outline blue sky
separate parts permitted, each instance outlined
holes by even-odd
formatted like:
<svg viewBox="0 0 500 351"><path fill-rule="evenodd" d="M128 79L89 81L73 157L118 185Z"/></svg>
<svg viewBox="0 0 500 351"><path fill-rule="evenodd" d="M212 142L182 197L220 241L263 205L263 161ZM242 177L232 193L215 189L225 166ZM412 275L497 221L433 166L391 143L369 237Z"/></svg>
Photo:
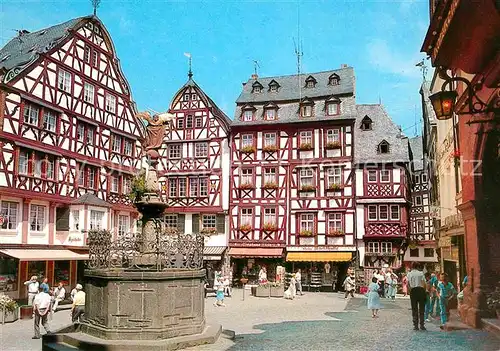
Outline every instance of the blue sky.
<svg viewBox="0 0 500 351"><path fill-rule="evenodd" d="M234 113L235 101L241 90L241 83L247 80L253 72L253 60L259 60L259 76L294 74L297 70L293 39L297 39L298 25L298 13L300 8L300 33L303 46L302 72L313 72L339 68L344 63L354 67L356 76L356 95L358 103L377 103L381 100L397 124L402 125L407 135L415 136L415 120L419 121L421 114L419 88L422 80L421 71L414 65L424 57L419 51L429 22L428 0L367 0L234 1L103 0L97 14L111 33L124 72L132 88L133 97L140 110L151 108L158 111L166 110L174 93L187 81L187 59L182 53L191 52L193 59L194 79L231 118ZM76 17L92 14L91 0L46 0L40 1L0 0L0 42L2 46L15 35L15 29L38 30ZM420 135L420 123L417 127Z"/></svg>

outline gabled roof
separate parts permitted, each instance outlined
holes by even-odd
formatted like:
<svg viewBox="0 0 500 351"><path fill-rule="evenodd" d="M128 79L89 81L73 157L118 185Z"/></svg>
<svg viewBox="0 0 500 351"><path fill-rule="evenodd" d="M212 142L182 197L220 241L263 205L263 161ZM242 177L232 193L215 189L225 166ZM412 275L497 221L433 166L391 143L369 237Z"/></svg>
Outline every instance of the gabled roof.
<svg viewBox="0 0 500 351"><path fill-rule="evenodd" d="M382 105L376 104L370 105L368 104L356 105L357 111L357 120L355 125L356 131L356 136L354 139L354 163L386 163L409 162L408 138L402 135L400 128L395 124L387 113ZM372 121L372 130L360 130L361 122L367 115ZM378 153L378 145L384 140L389 143L389 154Z"/></svg>
<svg viewBox="0 0 500 351"><path fill-rule="evenodd" d="M109 208L113 206L109 203L99 198L93 194L91 193L86 193L81 196L72 202L73 205L88 205L93 206Z"/></svg>
<svg viewBox="0 0 500 351"><path fill-rule="evenodd" d="M423 158L424 158L423 151L423 144L421 135L416 137L408 139L413 156L413 168L415 171L419 171L424 169L424 165Z"/></svg>
<svg viewBox="0 0 500 351"><path fill-rule="evenodd" d="M247 102L264 102L272 100L277 101L291 101L300 99L300 90L306 90L309 97L313 98L320 97L324 97L332 95L339 95L354 94L355 82L354 71L352 67L340 68L342 69L313 73L309 73L298 75L294 75L267 77L258 78L259 83L265 86L274 80L281 86L278 92L270 92L266 91L256 94L252 92L252 85L256 79L249 79L244 85L241 93L236 102L238 105ZM334 73L338 75L340 79L340 85L329 85L329 77ZM314 88L304 88L307 77L313 77L317 82Z"/></svg>

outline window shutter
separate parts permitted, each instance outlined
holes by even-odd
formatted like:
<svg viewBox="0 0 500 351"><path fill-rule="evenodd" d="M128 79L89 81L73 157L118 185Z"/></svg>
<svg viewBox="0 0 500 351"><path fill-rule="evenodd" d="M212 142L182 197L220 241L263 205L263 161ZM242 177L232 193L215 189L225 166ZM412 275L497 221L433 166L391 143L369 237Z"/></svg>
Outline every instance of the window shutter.
<svg viewBox="0 0 500 351"><path fill-rule="evenodd" d="M177 217L177 229L180 235L185 233L185 215L183 214L178 214Z"/></svg>
<svg viewBox="0 0 500 351"><path fill-rule="evenodd" d="M56 230L65 231L69 231L69 219L70 211L69 207L64 207L60 208L56 208Z"/></svg>
<svg viewBox="0 0 500 351"><path fill-rule="evenodd" d="M200 215L198 214L193 214L192 219L192 233L199 233L200 229Z"/></svg>
<svg viewBox="0 0 500 351"><path fill-rule="evenodd" d="M225 233L225 215L223 214L217 214L216 219L216 221L217 233L221 234Z"/></svg>

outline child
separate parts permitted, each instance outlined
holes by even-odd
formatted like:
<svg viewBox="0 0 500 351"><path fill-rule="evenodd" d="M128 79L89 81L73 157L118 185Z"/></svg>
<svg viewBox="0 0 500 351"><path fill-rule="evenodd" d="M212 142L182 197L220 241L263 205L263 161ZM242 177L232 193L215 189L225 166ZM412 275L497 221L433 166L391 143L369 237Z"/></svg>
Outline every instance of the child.
<svg viewBox="0 0 500 351"><path fill-rule="evenodd" d="M437 293L439 301L439 304L441 312L440 316L441 318L441 324L440 328L443 329L449 317L449 311L448 306L449 300L453 298L454 295L456 295L456 291L452 283L448 281L448 275L445 273L440 273L440 281L437 287Z"/></svg>
<svg viewBox="0 0 500 351"><path fill-rule="evenodd" d="M368 288L368 292L367 297L368 295L367 307L372 310L372 318L378 318L378 312L381 307L379 292L379 286L377 277L373 277L372 279L372 283L370 284Z"/></svg>
<svg viewBox="0 0 500 351"><path fill-rule="evenodd" d="M225 307L224 300L224 284L222 278L219 276L214 284L214 287L216 291L216 301L214 304L214 306L221 306Z"/></svg>

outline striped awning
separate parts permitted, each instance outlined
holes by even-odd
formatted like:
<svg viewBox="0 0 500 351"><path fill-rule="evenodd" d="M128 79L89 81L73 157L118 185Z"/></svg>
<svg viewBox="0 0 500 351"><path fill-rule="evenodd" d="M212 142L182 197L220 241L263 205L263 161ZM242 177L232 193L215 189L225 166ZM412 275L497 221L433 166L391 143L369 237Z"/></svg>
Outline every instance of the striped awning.
<svg viewBox="0 0 500 351"><path fill-rule="evenodd" d="M207 261L211 261L210 260L214 261L221 260L223 254L226 249L226 246L205 246L203 252L203 259Z"/></svg>
<svg viewBox="0 0 500 351"><path fill-rule="evenodd" d="M283 248L230 248L229 255L236 258L250 258L254 257L279 258L283 256Z"/></svg>
<svg viewBox="0 0 500 351"><path fill-rule="evenodd" d="M289 252L286 257L286 261L291 261L314 262L344 262L352 260L352 252Z"/></svg>

